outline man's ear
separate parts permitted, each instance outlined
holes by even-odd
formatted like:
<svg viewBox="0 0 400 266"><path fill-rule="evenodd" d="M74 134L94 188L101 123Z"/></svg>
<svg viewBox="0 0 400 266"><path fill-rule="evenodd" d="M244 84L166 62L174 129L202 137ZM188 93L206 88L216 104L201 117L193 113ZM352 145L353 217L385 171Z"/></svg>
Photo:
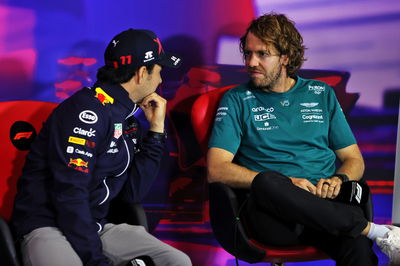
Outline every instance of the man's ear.
<svg viewBox="0 0 400 266"><path fill-rule="evenodd" d="M281 55L280 57L280 61L282 65L287 66L289 62L289 60L288 56L284 54L285 55Z"/></svg>
<svg viewBox="0 0 400 266"><path fill-rule="evenodd" d="M146 66L142 66L137 70L135 75L137 84L139 84L143 82L147 76L148 74Z"/></svg>

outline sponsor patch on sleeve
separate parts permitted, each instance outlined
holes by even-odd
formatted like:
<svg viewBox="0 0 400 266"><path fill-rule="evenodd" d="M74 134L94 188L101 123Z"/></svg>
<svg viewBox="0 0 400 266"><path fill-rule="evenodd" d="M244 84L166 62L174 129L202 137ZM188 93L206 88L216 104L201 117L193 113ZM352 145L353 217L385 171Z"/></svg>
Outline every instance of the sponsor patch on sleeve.
<svg viewBox="0 0 400 266"><path fill-rule="evenodd" d="M114 138L118 139L122 134L122 123L115 123L114 126Z"/></svg>
<svg viewBox="0 0 400 266"><path fill-rule="evenodd" d="M98 86L95 90L96 94L95 96L102 104L103 105L109 104L113 104L115 99L110 96L99 87Z"/></svg>

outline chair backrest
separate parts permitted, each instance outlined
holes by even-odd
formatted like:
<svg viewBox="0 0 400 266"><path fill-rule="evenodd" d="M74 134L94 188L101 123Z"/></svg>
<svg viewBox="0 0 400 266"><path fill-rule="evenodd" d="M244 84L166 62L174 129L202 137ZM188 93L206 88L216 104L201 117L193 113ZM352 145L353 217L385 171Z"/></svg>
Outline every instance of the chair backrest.
<svg viewBox="0 0 400 266"><path fill-rule="evenodd" d="M194 133L203 153L206 154L209 139L213 125L213 122L217 107L218 107L220 100L225 92L236 85L229 86L217 89L214 90L201 95L196 99L192 107L191 114L191 122L194 129Z"/></svg>
<svg viewBox="0 0 400 266"><path fill-rule="evenodd" d="M0 150L2 153L0 161L0 216L7 220L10 218L16 192L16 184L18 179L21 174L27 152L31 143L49 115L58 104L54 103L37 101L11 101L9 102L0 102L0 120L2 124L0 134Z"/></svg>

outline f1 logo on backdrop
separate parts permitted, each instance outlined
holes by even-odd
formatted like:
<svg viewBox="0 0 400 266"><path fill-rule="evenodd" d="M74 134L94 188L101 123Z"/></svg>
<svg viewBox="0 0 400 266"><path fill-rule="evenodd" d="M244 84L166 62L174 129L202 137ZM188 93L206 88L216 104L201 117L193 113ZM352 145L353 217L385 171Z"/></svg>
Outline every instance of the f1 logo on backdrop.
<svg viewBox="0 0 400 266"><path fill-rule="evenodd" d="M12 143L18 150L25 151L30 149L30 146L36 137L37 134L35 129L30 123L23 121L17 121L11 126L10 131L10 140Z"/></svg>

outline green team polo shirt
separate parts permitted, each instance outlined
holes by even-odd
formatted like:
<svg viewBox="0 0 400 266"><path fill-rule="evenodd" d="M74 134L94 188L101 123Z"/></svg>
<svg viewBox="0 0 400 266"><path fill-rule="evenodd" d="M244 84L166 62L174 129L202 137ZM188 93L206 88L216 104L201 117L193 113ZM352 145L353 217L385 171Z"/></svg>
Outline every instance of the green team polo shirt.
<svg viewBox="0 0 400 266"><path fill-rule="evenodd" d="M235 155L234 162L249 169L259 172L270 170L279 172L287 176L307 179L316 184L319 179L331 176L335 171L335 164L336 156L334 151L356 143L355 139L338 102L333 89L324 82L297 77L296 85L289 91L282 93L267 92L242 85L231 89L225 93L221 101L215 117L214 126L209 143L209 147L217 147L228 151Z"/></svg>

